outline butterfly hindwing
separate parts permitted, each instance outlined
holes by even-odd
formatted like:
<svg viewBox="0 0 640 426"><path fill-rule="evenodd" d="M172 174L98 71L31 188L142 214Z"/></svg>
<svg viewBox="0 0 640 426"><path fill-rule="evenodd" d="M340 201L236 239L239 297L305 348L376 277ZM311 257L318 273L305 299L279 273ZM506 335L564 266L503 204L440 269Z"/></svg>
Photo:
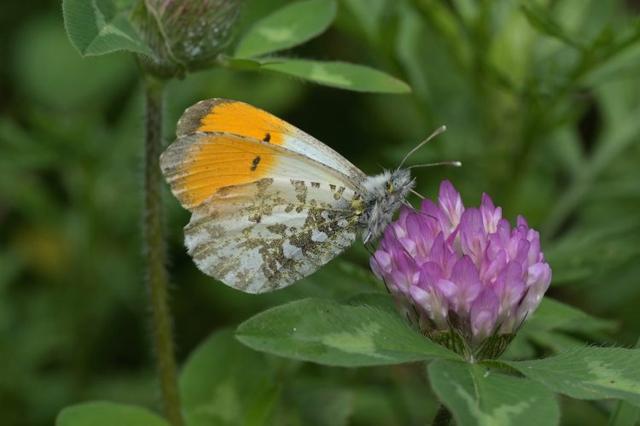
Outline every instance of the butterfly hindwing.
<svg viewBox="0 0 640 426"><path fill-rule="evenodd" d="M251 293L259 293L282 288L312 273L351 245L356 237L358 217L352 206L358 197L351 189L331 184L285 178L264 178L255 182L224 188L194 210L191 220L185 228L185 243L189 253L202 271L237 289Z"/></svg>

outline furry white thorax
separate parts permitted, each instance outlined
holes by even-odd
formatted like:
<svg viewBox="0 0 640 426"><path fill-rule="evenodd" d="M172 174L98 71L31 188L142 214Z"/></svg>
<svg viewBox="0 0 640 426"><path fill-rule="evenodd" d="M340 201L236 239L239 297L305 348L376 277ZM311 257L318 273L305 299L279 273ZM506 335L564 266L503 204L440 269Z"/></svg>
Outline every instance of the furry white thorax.
<svg viewBox="0 0 640 426"><path fill-rule="evenodd" d="M360 219L360 225L363 229L362 238L365 244L380 237L389 223L393 220L393 216L398 209L404 202L410 190L414 187L415 183L411 177L409 169L398 169L392 172L387 170L380 174L368 177L361 183L365 190L364 195L365 209Z"/></svg>

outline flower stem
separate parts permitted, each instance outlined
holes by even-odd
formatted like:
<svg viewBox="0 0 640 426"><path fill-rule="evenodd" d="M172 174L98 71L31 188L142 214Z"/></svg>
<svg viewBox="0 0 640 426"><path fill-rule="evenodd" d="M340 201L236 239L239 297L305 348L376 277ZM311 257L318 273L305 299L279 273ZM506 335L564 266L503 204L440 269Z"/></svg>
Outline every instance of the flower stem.
<svg viewBox="0 0 640 426"><path fill-rule="evenodd" d="M450 423L452 417L450 412L449 411L445 406L441 404L438 410L432 423L433 426L448 426Z"/></svg>
<svg viewBox="0 0 640 426"><path fill-rule="evenodd" d="M166 267L166 257L162 201L161 195L162 185L159 157L162 149L163 105L164 83L147 75L145 79L145 141L144 164L144 249L148 287L152 317L152 332L158 373L162 394L164 415L172 426L183 426L183 422L177 385L177 379L171 316L168 300L168 273Z"/></svg>

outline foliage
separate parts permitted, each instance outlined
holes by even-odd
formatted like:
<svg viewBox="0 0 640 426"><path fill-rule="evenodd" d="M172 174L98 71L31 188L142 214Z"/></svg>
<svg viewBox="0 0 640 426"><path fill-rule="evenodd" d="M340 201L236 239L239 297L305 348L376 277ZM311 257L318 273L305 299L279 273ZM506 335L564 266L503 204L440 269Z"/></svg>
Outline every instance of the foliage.
<svg viewBox="0 0 640 426"><path fill-rule="evenodd" d="M346 303L320 299L305 299L274 308L257 315L240 326L237 332L239 340L252 348L292 358L339 366L361 366L393 364L430 359L434 357L457 359L457 355L434 343L410 328L408 324L397 315L392 304L383 296L373 294L353 298ZM315 315L308 314L315 311Z"/></svg>
<svg viewBox="0 0 640 426"><path fill-rule="evenodd" d="M230 329L213 334L186 361L180 380L180 387L187 423L191 425L232 424L258 425L265 423L280 392L280 388L276 381L276 369L266 364L263 356L256 352L248 350L233 339L233 334Z"/></svg>
<svg viewBox="0 0 640 426"><path fill-rule="evenodd" d="M259 21L243 36L235 50L235 57L255 57L287 49L307 41L326 31L336 16L336 5L335 1L313 0L293 3L276 11Z"/></svg>
<svg viewBox="0 0 640 426"><path fill-rule="evenodd" d="M525 379L504 375L473 364L438 360L429 365L429 375L432 386L445 405L452 411L458 424L471 425L505 425L512 424L522 425L557 424L559 416L558 404L552 393L539 384Z"/></svg>
<svg viewBox="0 0 640 426"><path fill-rule="evenodd" d="M640 351L635 349L585 347L569 350L548 358L537 360L508 362L508 365L515 368L529 378L540 381L553 390L575 398L588 399L597 399L614 398L626 400L636 405L640 404L640 390L638 377L640 373L639 363Z"/></svg>
<svg viewBox="0 0 640 426"><path fill-rule="evenodd" d="M153 426L167 426L168 424L165 420L143 408L105 402L90 402L66 408L62 410L57 419L56 426L75 426L91 424L96 426L117 424L124 426L146 425Z"/></svg>
<svg viewBox="0 0 640 426"><path fill-rule="evenodd" d="M554 274L549 298L520 331L504 357L492 363L469 365L421 339L377 296L355 296L361 292L383 291L367 270L368 252L358 246L290 290L259 296L240 295L200 274L183 251L181 230L188 217L173 200L167 199L169 240L181 392L189 425L215 418L222 424L313 424L398 425L430 423L441 400L461 425L497 418L505 424L532 422L579 424L633 425L638 419L637 349L629 349L638 339L640 209L640 123L640 34L636 2L619 0L497 1L372 0L298 1L293 12L305 28L294 27L292 19L275 19L294 7L284 0L247 0L236 27L237 42L168 87L165 134L170 135L181 112L197 100L215 96L241 99L270 110L332 146L369 174L394 165L429 132L445 122L449 131L411 159L416 163L461 159L462 169L416 169L418 192L431 196L445 175L472 205L487 191L510 219L522 212L545 239L543 247ZM81 416L113 420L119 415L165 423L155 415L157 392L151 367L139 245L141 101L136 69L129 53L149 55L149 46L126 11L133 5L129 0L64 1L62 15L58 3L3 2L2 7L0 89L0 282L0 411L3 425L50 425L58 415L58 425L86 424ZM370 365L378 348L401 361L430 359L425 379L425 362L345 369L316 364ZM275 22L272 34L287 34L287 39L274 44L259 39L260 27ZM405 93L401 97L364 94L311 85L307 81L368 92ZM309 307L328 309L343 320L326 324ZM252 350L234 340L233 331L239 323L238 338L251 346L297 359L292 360ZM344 63L372 66L333 70L325 68ZM373 332L370 324L385 320L385 327ZM352 332L362 344L353 352ZM247 396L247 385L261 391ZM329 72L312 72L316 63ZM113 403L85 403L91 400L109 400ZM393 337L384 333L392 323Z"/></svg>
<svg viewBox="0 0 640 426"><path fill-rule="evenodd" d="M151 50L140 37L131 23L122 13L117 11L114 5L108 1L95 1L91 2L74 0L68 0L63 3L63 13L67 32L74 45L82 56L99 55L121 50L129 51L148 55L152 54Z"/></svg>
<svg viewBox="0 0 640 426"><path fill-rule="evenodd" d="M192 0L182 5L171 3L167 6L151 1L140 1L132 12L110 0L62 0L66 29L72 43L82 55L99 55L121 50L140 54L140 61L149 72L165 77L182 76L187 71L209 67L215 64L243 69L264 69L296 76L321 84L354 90L372 92L403 93L409 91L409 87L397 79L367 67L344 63L293 60L284 58L269 58L264 55L297 46L324 32L336 17L336 3L332 0L307 0L294 3L272 13L255 23L240 39L234 56L226 58L224 52L240 0L224 2L201 0ZM210 28L195 37L188 32L183 33L183 27L193 27L193 31ZM171 4L175 4L176 11L172 13ZM208 11L204 16L200 10Z"/></svg>

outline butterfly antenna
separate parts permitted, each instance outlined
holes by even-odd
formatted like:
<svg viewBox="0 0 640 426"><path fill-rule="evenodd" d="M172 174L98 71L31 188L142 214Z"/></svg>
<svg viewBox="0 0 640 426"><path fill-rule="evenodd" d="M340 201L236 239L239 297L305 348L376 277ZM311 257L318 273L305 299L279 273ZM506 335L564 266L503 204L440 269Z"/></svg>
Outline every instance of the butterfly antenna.
<svg viewBox="0 0 640 426"><path fill-rule="evenodd" d="M410 189L410 193L411 192L415 195L419 197L420 199L424 199L427 197L425 197L421 194L413 189Z"/></svg>
<svg viewBox="0 0 640 426"><path fill-rule="evenodd" d="M408 167L408 169L420 168L424 168L438 166L446 166L461 167L462 165L463 164L459 161L443 161L441 162L429 163L413 165Z"/></svg>
<svg viewBox="0 0 640 426"><path fill-rule="evenodd" d="M414 206L405 200L405 201L402 202L402 205L410 209L415 210Z"/></svg>
<svg viewBox="0 0 640 426"><path fill-rule="evenodd" d="M447 129L445 125L443 125L437 129L430 135L407 153L403 159L398 167L398 169L402 168L402 167L408 158L414 153L431 140L442 133Z"/></svg>

